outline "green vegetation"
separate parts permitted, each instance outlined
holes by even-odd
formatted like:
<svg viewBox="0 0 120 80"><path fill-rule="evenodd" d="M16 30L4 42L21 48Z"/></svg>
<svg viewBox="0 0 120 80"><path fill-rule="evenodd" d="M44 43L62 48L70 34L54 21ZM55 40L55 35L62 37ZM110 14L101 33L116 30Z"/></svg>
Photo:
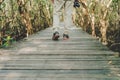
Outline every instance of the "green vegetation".
<svg viewBox="0 0 120 80"><path fill-rule="evenodd" d="M120 0L79 0L81 4L81 7L80 8L76 8L75 20L75 24L83 28L83 30L87 32L93 36L99 39L103 44L108 46L111 49L115 51L116 51L120 52Z"/></svg>
<svg viewBox="0 0 120 80"><path fill-rule="evenodd" d="M52 25L52 13L53 9L51 0L0 0L0 46L3 47L9 46L11 43L11 42L19 40L32 34L36 32L46 28ZM120 52L120 0L79 0L80 2L80 7L78 8L76 8L76 12L73 17L74 21L75 19L74 23L78 26L82 27L82 29L98 39L105 45L106 45L112 50Z"/></svg>
<svg viewBox="0 0 120 80"><path fill-rule="evenodd" d="M32 34L36 32L46 28L52 25L52 9L51 0L0 0L0 45L1 47L5 47L9 46L11 42L16 41L22 39L27 36Z"/></svg>

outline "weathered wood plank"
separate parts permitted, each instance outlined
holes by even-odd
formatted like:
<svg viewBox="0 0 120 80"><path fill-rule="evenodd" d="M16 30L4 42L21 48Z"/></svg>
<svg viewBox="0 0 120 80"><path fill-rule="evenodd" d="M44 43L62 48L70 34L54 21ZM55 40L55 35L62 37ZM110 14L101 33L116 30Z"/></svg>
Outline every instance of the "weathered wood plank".
<svg viewBox="0 0 120 80"><path fill-rule="evenodd" d="M52 30L48 28L49 29L43 30L41 31L36 34L34 34L23 40L15 43L9 48L1 51L5 54L0 56L0 80L119 80L119 76L120 64L117 62L120 62L120 59L116 57L112 57L115 53L111 51L105 46L102 45L99 41L80 29L76 29L70 30L70 39L66 41L62 40L62 30L60 30L61 37L59 41L52 41L51 38L52 34Z"/></svg>

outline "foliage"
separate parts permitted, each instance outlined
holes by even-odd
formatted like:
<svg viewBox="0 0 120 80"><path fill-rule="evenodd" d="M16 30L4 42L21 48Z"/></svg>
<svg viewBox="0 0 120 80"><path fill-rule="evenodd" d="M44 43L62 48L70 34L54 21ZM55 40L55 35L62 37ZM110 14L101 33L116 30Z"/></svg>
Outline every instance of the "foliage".
<svg viewBox="0 0 120 80"><path fill-rule="evenodd" d="M120 0L86 0L82 1L84 0L79 0L82 6L80 8L76 8L76 21L75 23L81 27L86 31L91 34L95 37L100 39L102 43L106 45L111 48L111 49L115 51L120 51L118 50L120 46L120 45L117 44L120 44ZM85 15L87 16L87 20L85 20ZM114 46L116 48L113 48L113 44ZM83 24L87 23L86 24L86 25Z"/></svg>
<svg viewBox="0 0 120 80"><path fill-rule="evenodd" d="M30 31L32 32L32 34L42 29L49 27L52 23L52 8L51 1L49 0L1 0L0 3L0 46L5 47L9 46L11 43L11 42L19 40L31 34L28 32ZM21 2L23 1L25 3L19 4L19 2ZM24 13L20 13L20 10L24 11L22 12ZM28 26L32 25L31 26L31 27ZM48 15L50 16L45 16Z"/></svg>

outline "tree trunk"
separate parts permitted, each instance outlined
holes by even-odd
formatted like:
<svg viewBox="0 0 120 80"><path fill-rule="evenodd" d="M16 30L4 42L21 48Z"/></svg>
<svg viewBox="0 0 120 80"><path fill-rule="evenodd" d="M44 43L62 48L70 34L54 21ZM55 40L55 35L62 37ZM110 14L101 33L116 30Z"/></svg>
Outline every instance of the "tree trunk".
<svg viewBox="0 0 120 80"><path fill-rule="evenodd" d="M82 14L81 19L82 17L82 22L83 26L82 26L84 31L86 31L87 26L88 28L89 22L89 15L87 5L87 1L85 0L79 0L81 3L83 7L82 10Z"/></svg>
<svg viewBox="0 0 120 80"><path fill-rule="evenodd" d="M92 12L91 17L91 24L92 32L92 36L96 36L95 31L95 21L94 12Z"/></svg>
<svg viewBox="0 0 120 80"><path fill-rule="evenodd" d="M102 43L105 45L109 44L107 42L107 40L106 33L108 25L108 22L106 18L108 13L108 9L110 5L112 2L112 0L110 0L107 5L105 9L106 10L102 12L104 12L100 20L101 28L100 30L102 35ZM103 2L104 4L104 1Z"/></svg>
<svg viewBox="0 0 120 80"><path fill-rule="evenodd" d="M27 31L26 36L29 37L27 36L33 33L31 21L29 14L26 8L26 4L25 0L18 0L19 10L19 12L22 18L22 22L25 24L26 30Z"/></svg>

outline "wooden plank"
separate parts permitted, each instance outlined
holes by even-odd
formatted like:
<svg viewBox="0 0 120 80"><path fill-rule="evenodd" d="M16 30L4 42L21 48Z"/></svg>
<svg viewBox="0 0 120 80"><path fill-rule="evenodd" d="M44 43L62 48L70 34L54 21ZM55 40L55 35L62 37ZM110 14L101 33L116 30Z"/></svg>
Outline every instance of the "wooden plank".
<svg viewBox="0 0 120 80"><path fill-rule="evenodd" d="M70 30L70 39L66 41L62 40L62 37L61 37L59 41L52 41L51 38L52 34L52 30L48 28L48 29L41 31L36 34L34 34L23 40L15 43L9 48L1 51L5 54L0 56L0 80L119 80L119 75L120 65L118 63L120 60L119 58L113 58L114 52L110 51L106 46L104 46L97 40L80 29L76 29ZM62 30L60 30L61 36L62 36ZM116 73L118 74L113 74Z"/></svg>

